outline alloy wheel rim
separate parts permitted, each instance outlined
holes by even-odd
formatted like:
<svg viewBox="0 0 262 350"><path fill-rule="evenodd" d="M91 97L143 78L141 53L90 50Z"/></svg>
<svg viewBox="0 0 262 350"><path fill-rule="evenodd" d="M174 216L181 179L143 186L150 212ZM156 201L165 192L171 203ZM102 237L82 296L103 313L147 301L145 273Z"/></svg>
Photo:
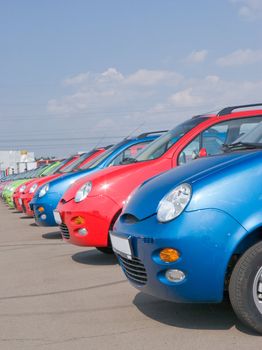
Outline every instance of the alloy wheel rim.
<svg viewBox="0 0 262 350"><path fill-rule="evenodd" d="M255 303L256 306L261 314L262 314L262 266L261 266L256 275L254 280L253 287L253 296Z"/></svg>

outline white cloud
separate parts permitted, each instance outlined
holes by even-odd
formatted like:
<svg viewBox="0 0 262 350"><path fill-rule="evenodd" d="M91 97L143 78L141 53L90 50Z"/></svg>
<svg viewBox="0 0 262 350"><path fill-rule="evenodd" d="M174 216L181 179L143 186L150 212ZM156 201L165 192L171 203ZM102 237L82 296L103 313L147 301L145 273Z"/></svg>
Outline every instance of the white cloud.
<svg viewBox="0 0 262 350"><path fill-rule="evenodd" d="M163 115L172 113L181 113L182 116L193 114L205 113L205 112L217 110L226 106L231 105L245 104L259 102L261 101L262 80L254 81L236 81L224 80L214 75L212 76L208 76L198 79L194 79L183 82L184 87L167 97L166 101L161 104L158 104L151 110L160 113Z"/></svg>
<svg viewBox="0 0 262 350"><path fill-rule="evenodd" d="M114 68L109 68L101 74L97 76L97 81L102 84L105 83L110 82L114 82L114 81L118 82L123 80L124 78L124 76L118 71Z"/></svg>
<svg viewBox="0 0 262 350"><path fill-rule="evenodd" d="M191 63L201 63L205 61L207 57L208 53L208 51L206 50L201 50L197 51L194 51L189 54L186 59L186 62Z"/></svg>
<svg viewBox="0 0 262 350"><path fill-rule="evenodd" d="M87 82L89 77L89 73L83 73L70 77L64 80L64 85L67 86L74 85L78 85Z"/></svg>
<svg viewBox="0 0 262 350"><path fill-rule="evenodd" d="M199 96L195 94L192 87L190 87L186 89L178 92L170 96L169 100L172 105L179 107L198 106L202 104L203 103L203 99Z"/></svg>
<svg viewBox="0 0 262 350"><path fill-rule="evenodd" d="M231 0L229 1L237 5L238 5L238 13L240 17L246 20L251 20L251 21L259 19L262 19L262 1L260 0Z"/></svg>
<svg viewBox="0 0 262 350"><path fill-rule="evenodd" d="M179 82L178 81L183 77L175 72L173 72L162 70L151 70L141 69L136 72L128 76L125 81L126 84L141 85L148 86L152 86L160 84L171 84L175 85Z"/></svg>
<svg viewBox="0 0 262 350"><path fill-rule="evenodd" d="M95 144L100 141L100 145L117 141L117 137L126 135L139 126L141 130L135 132L170 128L193 115L203 113L230 105L257 102L261 101L262 80L252 81L223 79L217 75L207 75L200 78L186 78L174 71L151 70L141 69L129 75L123 74L114 68L110 68L104 72L97 74L91 72L82 74L88 79L74 79L80 75L71 78L74 84L69 86L71 92L61 98L50 100L48 104L48 112L53 115L53 128L61 132L65 126L71 133L87 139L97 137ZM69 88L64 85L64 89Z"/></svg>
<svg viewBox="0 0 262 350"><path fill-rule="evenodd" d="M229 66L237 66L249 64L253 64L258 62L262 62L262 50L241 49L230 53L230 54L223 57L221 57L217 60L217 64L224 67Z"/></svg>
<svg viewBox="0 0 262 350"><path fill-rule="evenodd" d="M183 78L182 76L173 71L155 70L151 70L141 69L129 75L125 76L115 68L110 68L99 74L95 74L90 72L79 74L65 80L63 85L74 87L76 91L59 99L53 99L48 102L48 111L54 113L71 113L85 110L90 111L94 108L101 110L113 107L119 108L128 105L132 102L134 107L138 107L141 102L144 106L146 100L148 100L154 96L159 94L161 89L174 87L178 85Z"/></svg>

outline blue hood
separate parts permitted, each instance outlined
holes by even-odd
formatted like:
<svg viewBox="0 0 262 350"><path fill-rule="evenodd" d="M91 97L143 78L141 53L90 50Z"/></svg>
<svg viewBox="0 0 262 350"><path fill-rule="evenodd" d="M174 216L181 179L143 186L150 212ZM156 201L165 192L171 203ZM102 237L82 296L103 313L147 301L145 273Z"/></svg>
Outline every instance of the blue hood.
<svg viewBox="0 0 262 350"><path fill-rule="evenodd" d="M199 159L189 164L172 169L148 180L141 185L134 194L127 205L124 211L125 214L130 214L134 216L139 220L142 220L156 213L159 202L166 194L180 184L185 182L191 184L192 186L200 180L211 177L214 174L219 173L220 178L223 177L223 173L226 168L230 168L240 163L247 164L248 160L257 157L261 159L262 151L248 152L244 152L234 152L222 155Z"/></svg>
<svg viewBox="0 0 262 350"><path fill-rule="evenodd" d="M90 169L83 171L74 173L66 174L60 177L49 182L49 192L48 190L47 195L50 193L58 193L62 196L66 190L76 181L81 178L86 176L94 172L99 170L99 168L92 168L94 169ZM37 196L41 189L41 187L40 187L37 192L35 196Z"/></svg>

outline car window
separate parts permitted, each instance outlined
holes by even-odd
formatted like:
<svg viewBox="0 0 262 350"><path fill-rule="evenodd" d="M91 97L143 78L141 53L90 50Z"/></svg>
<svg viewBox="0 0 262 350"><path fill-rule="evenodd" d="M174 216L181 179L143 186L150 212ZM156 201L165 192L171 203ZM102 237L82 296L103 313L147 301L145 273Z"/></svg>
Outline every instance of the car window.
<svg viewBox="0 0 262 350"><path fill-rule="evenodd" d="M195 159L199 157L198 156L200 149L200 136L197 136L194 140L189 143L180 154L179 157L178 162L179 166L180 164L184 164L190 162Z"/></svg>
<svg viewBox="0 0 262 350"><path fill-rule="evenodd" d="M136 157L136 161L139 162L156 159L162 156L168 150L180 139L188 132L200 124L208 119L208 117L203 116L201 117L195 117L188 120L176 126L175 128L164 134L154 141L149 145Z"/></svg>
<svg viewBox="0 0 262 350"><path fill-rule="evenodd" d="M241 136L248 132L257 126L262 120L262 115L257 117L250 117L246 118L234 119L222 122L212 126L207 129L201 133L183 149L179 155L178 160L178 164L184 164L192 161L199 157L199 153L200 149L205 149L207 156L215 155L223 153L223 144L227 143L231 143Z"/></svg>
<svg viewBox="0 0 262 350"><path fill-rule="evenodd" d="M113 166L121 164L125 159L132 158L136 157L139 153L141 151L151 142L153 142L150 140L148 141L146 141L133 145L130 146L124 150L119 154L110 162L109 166Z"/></svg>
<svg viewBox="0 0 262 350"><path fill-rule="evenodd" d="M252 122L254 123L243 123L240 127L240 136L241 136L249 132L257 126L258 125L257 121L256 123Z"/></svg>

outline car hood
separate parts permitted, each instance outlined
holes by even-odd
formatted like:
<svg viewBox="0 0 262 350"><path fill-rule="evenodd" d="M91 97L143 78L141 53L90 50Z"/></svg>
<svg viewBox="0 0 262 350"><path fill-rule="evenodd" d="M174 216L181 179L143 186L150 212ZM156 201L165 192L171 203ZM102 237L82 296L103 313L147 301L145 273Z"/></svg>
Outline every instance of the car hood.
<svg viewBox="0 0 262 350"><path fill-rule="evenodd" d="M46 176L39 178L34 179L25 185L28 185L23 193L29 193L30 188L35 184L37 184L38 187L43 185L48 182L57 178L61 175L59 174L54 174Z"/></svg>
<svg viewBox="0 0 262 350"><path fill-rule="evenodd" d="M199 159L189 164L178 167L156 176L145 182L134 192L127 205L123 213L132 215L139 220L142 220L156 213L159 202L166 194L180 184L184 183L188 183L192 185L198 181L215 173L223 171L226 168L231 167L241 162L246 161L250 158L254 157L258 153L262 152L234 152L227 154Z"/></svg>
<svg viewBox="0 0 262 350"><path fill-rule="evenodd" d="M61 194L65 193L63 192L76 181L81 178L93 172L99 170L95 168L93 169L89 169L75 173L71 173L63 175L55 179L48 182L49 184L49 189L48 193L52 193L56 192ZM37 196L40 190L41 190L42 186L40 186L36 194Z"/></svg>
<svg viewBox="0 0 262 350"><path fill-rule="evenodd" d="M121 206L123 202L134 189L144 181L154 175L167 170L171 168L170 160L163 159L158 161L153 160L149 162L140 162L123 165L108 167L99 171L99 173L89 174L76 182L64 193L63 200L66 202L74 198L75 194L83 184L89 181L92 181L92 189L88 197L103 195L109 197Z"/></svg>

